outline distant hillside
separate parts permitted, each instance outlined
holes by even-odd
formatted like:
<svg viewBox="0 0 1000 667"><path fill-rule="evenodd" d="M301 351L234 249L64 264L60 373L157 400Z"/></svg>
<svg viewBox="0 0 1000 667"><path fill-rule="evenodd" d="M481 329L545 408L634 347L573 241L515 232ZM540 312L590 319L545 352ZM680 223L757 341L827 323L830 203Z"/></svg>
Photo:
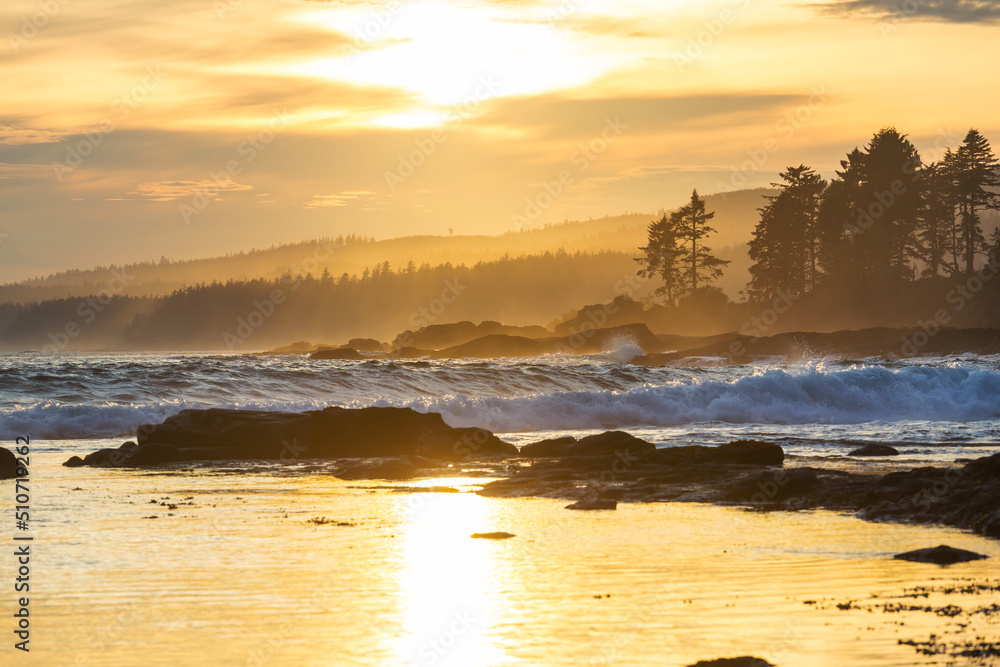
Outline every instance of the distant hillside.
<svg viewBox="0 0 1000 667"><path fill-rule="evenodd" d="M197 260L152 262L69 271L0 287L0 303L30 303L44 300L95 295L106 291L119 296L163 296L186 286L233 280L274 279L286 274L320 276L326 271L336 279L345 274L363 276L366 270L388 264L393 269L404 269L411 261L415 267L450 264L470 266L474 263L564 250L570 253L616 252L634 256L645 240L646 227L657 213L633 213L583 221L572 221L495 236L413 236L378 241L355 236L321 239ZM721 257L734 260L719 285L734 299L746 284L748 263L745 244L750 238L766 189L755 189L705 197L709 208L717 213L714 224L718 231L711 244Z"/></svg>

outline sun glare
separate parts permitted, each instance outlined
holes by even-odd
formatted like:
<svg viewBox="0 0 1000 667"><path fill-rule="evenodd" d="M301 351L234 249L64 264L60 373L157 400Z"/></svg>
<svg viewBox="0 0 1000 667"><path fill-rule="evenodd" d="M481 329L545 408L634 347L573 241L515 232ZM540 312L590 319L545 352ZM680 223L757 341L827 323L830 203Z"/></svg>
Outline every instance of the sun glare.
<svg viewBox="0 0 1000 667"><path fill-rule="evenodd" d="M452 494L431 493L405 497L403 508L406 534L403 554L405 563L401 572L400 603L404 617L404 636L397 638L396 649L399 665L449 665L472 667L499 664L505 660L504 652L492 643L490 633L498 609L502 604L495 550L502 545L486 540L471 539L472 533L493 531L489 500L470 493Z"/></svg>
<svg viewBox="0 0 1000 667"><path fill-rule="evenodd" d="M467 107L494 97L541 93L586 84L628 59L611 47L607 38L594 36L585 37L558 28L552 22L519 20L497 13L439 2L405 4L394 13L386 9L374 13L339 7L300 15L299 20L348 34L352 41L343 46L341 56L292 65L289 73L327 78L359 85L394 87L416 94L425 106L421 109L379 119L373 124L412 128L413 123L440 124L447 115L447 110L460 105Z"/></svg>

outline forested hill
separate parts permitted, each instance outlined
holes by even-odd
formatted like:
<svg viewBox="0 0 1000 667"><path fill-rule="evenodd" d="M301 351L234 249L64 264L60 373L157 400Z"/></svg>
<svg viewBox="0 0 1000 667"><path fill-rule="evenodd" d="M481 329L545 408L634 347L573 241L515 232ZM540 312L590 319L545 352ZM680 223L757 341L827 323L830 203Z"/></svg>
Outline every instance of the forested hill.
<svg viewBox="0 0 1000 667"><path fill-rule="evenodd" d="M519 257L563 250L569 253L615 252L633 254L646 242L646 227L658 213L648 212L561 223L527 230L514 230L498 236L412 236L377 241L358 235L313 240L205 259L132 263L68 271L0 287L0 303L28 303L51 299L79 297L109 292L121 296L160 296L188 286L235 280L275 279L288 274L322 276L325 271L337 279L344 275L363 277L366 270L385 269L404 270L409 266L468 265L509 257ZM718 284L734 299L747 281L745 244L749 241L767 190L755 189L706 196L708 208L716 212L712 245L734 260L733 270Z"/></svg>

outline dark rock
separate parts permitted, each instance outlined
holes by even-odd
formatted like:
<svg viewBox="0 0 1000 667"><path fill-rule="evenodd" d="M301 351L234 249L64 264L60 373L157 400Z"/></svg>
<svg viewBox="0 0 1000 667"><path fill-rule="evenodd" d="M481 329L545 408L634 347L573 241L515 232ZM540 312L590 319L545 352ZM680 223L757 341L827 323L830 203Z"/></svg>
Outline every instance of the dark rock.
<svg viewBox="0 0 1000 667"><path fill-rule="evenodd" d="M632 344L640 348L644 353L661 351L663 347L659 339L652 332L646 324L640 323L630 323L599 329L590 328L592 324L576 330L577 332L556 340L557 352L572 352L578 354L592 354L615 350L623 344Z"/></svg>
<svg viewBox="0 0 1000 667"><path fill-rule="evenodd" d="M773 466L783 466L784 454L783 450L778 444L749 440L739 440L721 445L714 449L713 460L722 463L728 463Z"/></svg>
<svg viewBox="0 0 1000 667"><path fill-rule="evenodd" d="M559 437L561 438L548 439L525 445L520 449L521 456L536 457L542 457L557 456L566 451L567 446L577 442L576 438L571 436Z"/></svg>
<svg viewBox="0 0 1000 667"><path fill-rule="evenodd" d="M475 533L470 536L474 539L502 540L517 537L514 534L506 532L492 532L488 533Z"/></svg>
<svg viewBox="0 0 1000 667"><path fill-rule="evenodd" d="M653 444L635 437L628 433L621 431L610 431L604 433L592 435L579 440L564 438L543 441L524 446L520 451L523 456L539 457L578 456L588 456L602 454L612 454L618 452L634 454L654 452L657 448Z"/></svg>
<svg viewBox="0 0 1000 667"><path fill-rule="evenodd" d="M750 656L743 656L735 658L728 658L700 661L687 667L775 667L770 663L763 659Z"/></svg>
<svg viewBox="0 0 1000 667"><path fill-rule="evenodd" d="M83 464L89 466L96 466L108 463L112 455L117 453L119 451L114 448L103 448L85 456L83 460Z"/></svg>
<svg viewBox="0 0 1000 667"><path fill-rule="evenodd" d="M354 457L385 457L402 456L414 454L421 439L427 434L450 429L439 413L420 413L408 408L375 407L356 410L337 407L330 407L318 412L307 413L312 416L312 444L308 451L310 456L335 458Z"/></svg>
<svg viewBox="0 0 1000 667"><path fill-rule="evenodd" d="M181 461L182 459L181 450L177 447L173 445L155 443L140 446L121 464L127 467L133 467L154 466Z"/></svg>
<svg viewBox="0 0 1000 667"><path fill-rule="evenodd" d="M309 358L313 360L361 360L369 358L363 355L359 352L351 348L340 348L338 349L329 349L319 350L311 354Z"/></svg>
<svg viewBox="0 0 1000 667"><path fill-rule="evenodd" d="M85 465L84 460L77 456L73 456L61 465L68 467L79 467Z"/></svg>
<svg viewBox="0 0 1000 667"><path fill-rule="evenodd" d="M374 407L361 409L332 408L296 414L290 413L216 409L184 410L156 426L144 425L138 429L139 448L154 444L171 445L179 451L179 460L279 459L285 461L312 458L359 458L408 456L420 452L439 458L460 458L482 456L518 456L517 448L504 442L488 431L474 428L451 429L437 413L419 413L411 409ZM96 451L83 459L85 465L136 465L142 458L133 459L130 455L136 443L127 443L120 448Z"/></svg>
<svg viewBox="0 0 1000 667"><path fill-rule="evenodd" d="M921 549L894 555L895 559L942 565L948 565L963 562L973 561L988 558L988 556L965 550L956 549L946 545L941 545L937 547Z"/></svg>
<svg viewBox="0 0 1000 667"><path fill-rule="evenodd" d="M361 352L372 353L385 353L391 350L390 346L374 339L366 338L355 338L349 340L345 347Z"/></svg>
<svg viewBox="0 0 1000 667"><path fill-rule="evenodd" d="M584 498L566 506L565 509L576 510L615 510L617 506L617 500L612 499L594 498Z"/></svg>
<svg viewBox="0 0 1000 667"><path fill-rule="evenodd" d="M591 330L596 322L613 325L623 325L644 321L646 316L644 304L622 294L609 303L587 305L580 309L573 318L556 325L555 330L556 334L562 336L570 336L578 332Z"/></svg>
<svg viewBox="0 0 1000 667"><path fill-rule="evenodd" d="M311 440L313 421L309 413L291 413L210 408L206 409L188 409L166 419L160 425L142 425L137 431L139 445L152 444L170 444L180 448L206 448L227 447L244 448L249 446L268 445L273 449L274 455L278 456L285 444L290 443L302 448L307 447Z"/></svg>
<svg viewBox="0 0 1000 667"><path fill-rule="evenodd" d="M473 458L483 456L518 456L518 449L514 445L504 442L492 433L484 429L478 428L449 428L426 434L419 441L416 451L418 455L431 458L442 458L446 459L463 458Z"/></svg>
<svg viewBox="0 0 1000 667"><path fill-rule="evenodd" d="M984 536L994 538L1000 538L1000 508L994 511L982 514L979 518L974 520L971 526L972 530Z"/></svg>
<svg viewBox="0 0 1000 667"><path fill-rule="evenodd" d="M298 341L291 344L268 350L262 353L264 355L273 355L296 354L310 353L317 350L317 346L307 341Z"/></svg>
<svg viewBox="0 0 1000 667"><path fill-rule="evenodd" d="M656 450L654 457L656 461L667 465L680 466L706 463L775 466L783 466L784 454L783 450L778 444L747 440L741 440L713 447L695 445L668 447Z"/></svg>
<svg viewBox="0 0 1000 667"><path fill-rule="evenodd" d="M505 334L494 334L485 336L460 345L449 347L434 354L437 358L487 358L540 356L555 351L554 346L550 343L530 338Z"/></svg>
<svg viewBox="0 0 1000 667"><path fill-rule="evenodd" d="M418 332L404 332L393 343L394 357L412 357L414 348L435 358L492 358L537 356L556 353L591 354L613 350L624 344L633 344L644 350L662 350L662 344L645 324L626 324L614 327L595 329L591 324L575 333L559 337L548 336L548 332L539 327L522 328L501 326L496 323L487 323L477 326L469 322L452 325L434 325Z"/></svg>
<svg viewBox="0 0 1000 667"><path fill-rule="evenodd" d="M965 465L964 469L969 477L984 482L995 480L1000 480L1000 453L986 457L977 459Z"/></svg>
<svg viewBox="0 0 1000 667"><path fill-rule="evenodd" d="M393 348L399 350L406 348L422 348L426 350L439 350L464 344L486 336L501 334L531 338L541 338L551 335L545 328L538 326L529 326L523 327L502 325L498 322L485 321L477 325L468 320L455 323L430 325L415 331L403 331L392 343Z"/></svg>
<svg viewBox="0 0 1000 667"><path fill-rule="evenodd" d="M791 497L807 494L820 483L815 470L808 468L796 468L785 470L769 470L754 474L733 484L723 497L729 500L752 503L780 502Z"/></svg>
<svg viewBox="0 0 1000 667"><path fill-rule="evenodd" d="M138 446L135 442L129 441L124 443L117 448L104 448L87 455L83 459L83 465L92 466L117 467L123 464L135 450Z"/></svg>
<svg viewBox="0 0 1000 667"><path fill-rule="evenodd" d="M848 456L857 457L872 457L895 456L899 455L899 451L893 447L888 445L872 443L851 451L848 454Z"/></svg>
<svg viewBox="0 0 1000 667"><path fill-rule="evenodd" d="M0 479L13 479L18 476L17 472L18 468L17 458L15 454L4 448L0 448Z"/></svg>
<svg viewBox="0 0 1000 667"><path fill-rule="evenodd" d="M745 359L784 356L790 361L801 359L807 354L816 356L843 355L856 359L877 356L892 359L901 357L900 339L910 340L921 329L911 328L870 328L861 330L824 333L812 332L788 332L762 337L739 336L719 339L713 342L691 347L682 347L676 352L648 356L642 362L648 365L659 366L689 357L731 357L733 348L741 350ZM921 348L920 353L946 355L968 353L987 355L1000 353L1000 329L958 329L943 327ZM904 348L903 356L908 355Z"/></svg>
<svg viewBox="0 0 1000 667"><path fill-rule="evenodd" d="M373 479L394 480L408 480L417 476L420 470L436 467L433 462L418 456L405 456L395 458L358 462L351 462L344 465L334 472L335 477L346 480Z"/></svg>

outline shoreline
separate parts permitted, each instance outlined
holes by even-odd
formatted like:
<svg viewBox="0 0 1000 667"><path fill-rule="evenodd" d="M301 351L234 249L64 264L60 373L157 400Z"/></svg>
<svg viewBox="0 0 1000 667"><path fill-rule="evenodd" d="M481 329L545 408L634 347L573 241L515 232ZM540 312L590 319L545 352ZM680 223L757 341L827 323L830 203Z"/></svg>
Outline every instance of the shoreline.
<svg viewBox="0 0 1000 667"><path fill-rule="evenodd" d="M46 554L65 566L48 567L37 616L39 656L66 663L85 653L94 667L124 664L145 647L171 648L178 630L206 641L219 632L238 632L243 641L218 645L218 659L226 664L242 664L261 648L280 663L319 665L328 652L302 653L305 638L327 637L323 628L339 627L330 648L348 644L351 665L426 665L419 651L464 609L475 620L465 637L480 650L500 651L489 664L663 664L678 667L723 657L754 655L778 665L833 667L847 660L869 665L936 664L978 651L987 665L1000 648L993 639L1000 581L991 565L1000 554L1000 542L950 528L860 521L857 517L826 511L745 511L738 507L698 502L621 503L616 512L572 512L555 499L486 497L473 492L506 462L502 459L445 462L408 482L334 479L331 468L367 460L223 461L116 470L62 467L51 450L38 463L51 491L42 500ZM893 560L892 553L942 543L991 555L991 559L943 567ZM147 637L141 647L130 642L94 648L93 639L112 618L121 618L126 632ZM260 575L281 571L281 591L259 598ZM124 576L137 583L139 595L126 601L109 594ZM72 613L71 600L92 593L98 600L87 614ZM80 521L94 522L94 532L82 539L71 530ZM501 531L515 536L501 541L471 537ZM188 593L203 599L204 610L189 609ZM246 549L253 549L256 569L244 570ZM559 655L548 654L555 633L562 637ZM459 653L440 654L452 664L464 664ZM372 634L364 628L376 620L385 632ZM157 613L138 612L154 602ZM129 549L109 549L108 539ZM59 643L44 640L58 630Z"/></svg>
<svg viewBox="0 0 1000 667"><path fill-rule="evenodd" d="M451 428L438 413L418 413L408 408L369 408L354 409L336 408L300 413L283 413L219 409L185 410L159 424L139 426L136 440L65 461L66 467L152 468L182 463L266 460L295 463L311 460L327 463L335 476L348 479L384 479L402 481L436 475L449 466L474 463L501 478L484 486L480 495L499 497L552 497L582 503L582 509L612 506L618 502L700 501L770 510L827 509L856 512L864 519L950 525L996 539L1000 538L1000 453L961 463L880 472L874 464L861 473L817 465L785 466L785 451L777 444L744 439L716 446L684 445L662 448L622 431L610 431L582 438L563 437L515 447L483 428Z"/></svg>

